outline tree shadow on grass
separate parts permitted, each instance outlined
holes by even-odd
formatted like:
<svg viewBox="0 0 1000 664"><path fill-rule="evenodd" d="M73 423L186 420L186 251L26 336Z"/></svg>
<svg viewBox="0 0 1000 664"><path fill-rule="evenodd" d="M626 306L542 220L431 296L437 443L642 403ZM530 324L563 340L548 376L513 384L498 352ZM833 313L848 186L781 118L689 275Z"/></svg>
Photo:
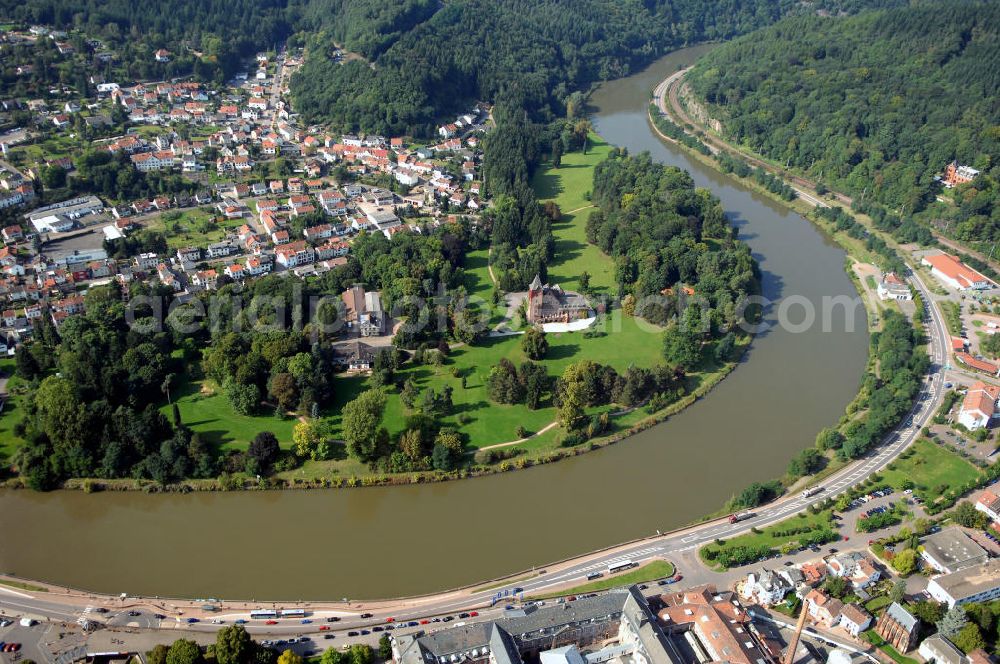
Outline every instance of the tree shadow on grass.
<svg viewBox="0 0 1000 664"><path fill-rule="evenodd" d="M489 405L486 401L480 400L481 401L467 403L455 404L453 408L453 414L461 414L484 409L489 407Z"/></svg>
<svg viewBox="0 0 1000 664"><path fill-rule="evenodd" d="M545 357L546 360L554 360L567 359L573 357L580 351L580 344L570 343L568 344L561 344L550 347Z"/></svg>
<svg viewBox="0 0 1000 664"><path fill-rule="evenodd" d="M559 169L549 169L536 175L534 179L533 184L539 199L553 199L558 197L564 190L562 183L562 179L559 174Z"/></svg>

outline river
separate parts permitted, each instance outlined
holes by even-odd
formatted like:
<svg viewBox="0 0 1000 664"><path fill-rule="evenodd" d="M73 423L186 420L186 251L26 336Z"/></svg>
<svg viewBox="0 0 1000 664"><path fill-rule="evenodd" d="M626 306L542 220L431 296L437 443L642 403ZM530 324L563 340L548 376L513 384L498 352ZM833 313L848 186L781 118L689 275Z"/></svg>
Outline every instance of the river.
<svg viewBox="0 0 1000 664"><path fill-rule="evenodd" d="M297 599L377 598L431 592L491 578L685 524L719 508L726 499L752 481L777 477L795 452L811 444L820 428L835 423L857 390L865 362L868 341L862 308L848 331L841 316L827 333L816 326L801 334L775 328L757 337L743 363L706 397L671 420L622 443L566 461L502 475L438 484L346 490L152 495L138 493L0 492L0 571L102 592L195 597ZM682 151L658 140L645 116L651 88L676 68L691 63L705 46L668 54L640 74L604 85L593 97L595 129L611 142L689 170L699 186L709 187L721 200L761 265L763 295L773 300L796 294L818 304L822 296L857 295L844 272L844 252L800 216L689 159Z"/></svg>

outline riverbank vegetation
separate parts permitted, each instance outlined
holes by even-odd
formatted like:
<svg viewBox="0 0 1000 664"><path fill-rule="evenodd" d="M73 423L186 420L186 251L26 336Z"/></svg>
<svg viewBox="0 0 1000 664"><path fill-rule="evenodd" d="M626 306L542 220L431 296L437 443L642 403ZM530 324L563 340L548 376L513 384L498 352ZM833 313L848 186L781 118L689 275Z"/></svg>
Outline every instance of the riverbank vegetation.
<svg viewBox="0 0 1000 664"><path fill-rule="evenodd" d="M698 554L708 566L722 570L753 563L777 553L786 553L800 548L824 544L840 539L837 529L838 525L832 517L832 510L825 509L817 512L805 512L774 525L761 529L754 528L751 532L726 540L720 539L701 548Z"/></svg>
<svg viewBox="0 0 1000 664"><path fill-rule="evenodd" d="M998 235L998 164L1000 137L995 130L1000 121L994 102L1000 88L995 66L1000 8L995 3L966 1L941 6L919 5L840 18L809 16L789 18L752 36L720 47L701 60L686 78L687 84L721 122L726 137L777 162L853 196L881 229L891 231L901 241L930 242L930 232L915 225L914 220L930 223L935 228L965 242L994 241ZM935 179L953 159L983 171L973 182L945 191Z"/></svg>

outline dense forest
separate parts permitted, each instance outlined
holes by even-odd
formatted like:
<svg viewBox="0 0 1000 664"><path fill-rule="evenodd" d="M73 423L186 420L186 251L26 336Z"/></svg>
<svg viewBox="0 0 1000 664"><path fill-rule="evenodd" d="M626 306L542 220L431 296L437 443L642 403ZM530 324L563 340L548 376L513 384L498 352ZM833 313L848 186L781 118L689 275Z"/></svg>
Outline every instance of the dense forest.
<svg viewBox="0 0 1000 664"><path fill-rule="evenodd" d="M721 120L726 135L777 161L785 163L869 203L879 203L907 217L912 214L965 241L994 241L1000 238L1000 169L1000 38L1000 2L951 2L927 3L844 18L792 17L754 35L720 47L702 59L687 78L695 94L708 102L711 114ZM977 180L946 193L934 179L954 158L983 172ZM904 229L904 239L920 239L912 229Z"/></svg>
<svg viewBox="0 0 1000 664"><path fill-rule="evenodd" d="M427 135L442 113L459 110L474 100L504 101L545 120L559 114L569 95L595 81L623 76L672 48L697 41L724 39L768 25L789 11L843 10L903 4L894 0L798 3L791 0L644 0L559 0L541 3L530 0L460 0L444 3L410 0L389 10L381 0L317 0L305 11L306 24L318 31L309 42L309 59L293 81L292 90L297 108L310 120L328 120L345 127L383 133ZM334 41L360 53L371 61L352 60L342 63L329 57Z"/></svg>
<svg viewBox="0 0 1000 664"><path fill-rule="evenodd" d="M151 48L166 48L174 52L181 61L195 52L203 56L190 58L196 63L197 72L206 76L214 71L229 76L239 66L241 58L276 46L288 36L299 14L299 8L295 2L288 0L170 0L166 2L133 2L129 0L39 0L27 3L10 0L0 0L0 12L6 19L67 29L78 28L95 37L123 47L140 41ZM151 49L141 55L152 66Z"/></svg>
<svg viewBox="0 0 1000 664"><path fill-rule="evenodd" d="M648 152L632 157L619 148L595 169L593 200L598 209L591 213L586 226L587 239L615 259L619 291L632 295L639 304L654 296L654 303L635 313L655 322L667 323L675 311L683 311L690 329L704 327L699 337L699 342L734 327L739 321L740 302L755 289L756 267L747 245L735 239L735 229L729 225L719 200L706 189L696 189L690 174L677 168L654 163ZM675 353L669 359L687 369L697 362L699 354L692 351L687 354ZM688 310L699 311L702 320L688 321ZM685 307L685 300L702 302L702 307ZM699 347L692 342L685 350Z"/></svg>

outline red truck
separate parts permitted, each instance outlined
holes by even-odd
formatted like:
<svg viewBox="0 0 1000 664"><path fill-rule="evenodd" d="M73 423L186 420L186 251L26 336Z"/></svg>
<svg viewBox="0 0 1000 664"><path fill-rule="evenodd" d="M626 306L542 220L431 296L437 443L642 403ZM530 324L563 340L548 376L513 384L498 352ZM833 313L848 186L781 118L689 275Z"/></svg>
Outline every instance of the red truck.
<svg viewBox="0 0 1000 664"><path fill-rule="evenodd" d="M735 513L729 516L729 523L736 523L740 521L748 519L754 516L754 513L751 511L745 511L741 512Z"/></svg>

